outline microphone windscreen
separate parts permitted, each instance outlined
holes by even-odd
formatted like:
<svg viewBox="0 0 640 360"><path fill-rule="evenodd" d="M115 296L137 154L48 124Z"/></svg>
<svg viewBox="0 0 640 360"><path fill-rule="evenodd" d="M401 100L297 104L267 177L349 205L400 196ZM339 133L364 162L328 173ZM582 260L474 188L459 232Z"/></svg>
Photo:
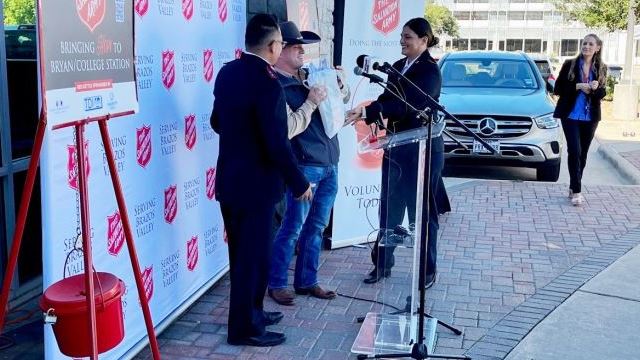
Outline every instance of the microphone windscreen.
<svg viewBox="0 0 640 360"><path fill-rule="evenodd" d="M361 68L364 66L365 58L366 60L367 55L362 54L357 57L356 62L357 66Z"/></svg>

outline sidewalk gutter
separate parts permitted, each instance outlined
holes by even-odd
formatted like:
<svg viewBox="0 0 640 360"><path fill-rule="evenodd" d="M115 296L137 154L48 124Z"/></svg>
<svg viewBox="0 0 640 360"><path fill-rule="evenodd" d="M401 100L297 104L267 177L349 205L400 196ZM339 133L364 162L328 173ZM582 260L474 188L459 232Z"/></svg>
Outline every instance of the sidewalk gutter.
<svg viewBox="0 0 640 360"><path fill-rule="evenodd" d="M598 149L598 153L602 155L612 166L618 170L620 174L634 185L640 185L640 169L638 169L632 164L617 152L613 146L609 145L602 141L597 141L601 144Z"/></svg>

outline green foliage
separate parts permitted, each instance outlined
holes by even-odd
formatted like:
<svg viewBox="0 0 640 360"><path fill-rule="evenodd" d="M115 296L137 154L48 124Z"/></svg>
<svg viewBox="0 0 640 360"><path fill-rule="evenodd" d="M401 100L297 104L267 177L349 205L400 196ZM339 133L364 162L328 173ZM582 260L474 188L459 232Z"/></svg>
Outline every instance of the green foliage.
<svg viewBox="0 0 640 360"><path fill-rule="evenodd" d="M627 18L629 2L626 0L622 1L618 0L591 0L587 1L581 0L554 0L555 6L572 20L576 20L582 22L589 27L603 29L611 31L626 29L627 25ZM640 12L640 1L635 0L635 13L637 17Z"/></svg>
<svg viewBox="0 0 640 360"><path fill-rule="evenodd" d="M425 13L424 17L428 20L436 36L442 34L448 35L454 38L458 37L459 28L456 20L449 9L444 6L432 4L428 4L425 9Z"/></svg>
<svg viewBox="0 0 640 360"><path fill-rule="evenodd" d="M35 24L35 12L36 0L3 0L4 12L4 25L11 24L15 25L20 24Z"/></svg>
<svg viewBox="0 0 640 360"><path fill-rule="evenodd" d="M606 81L606 93L607 93L604 99L606 101L612 101L614 93L615 85L618 83L614 77L610 75L608 75Z"/></svg>

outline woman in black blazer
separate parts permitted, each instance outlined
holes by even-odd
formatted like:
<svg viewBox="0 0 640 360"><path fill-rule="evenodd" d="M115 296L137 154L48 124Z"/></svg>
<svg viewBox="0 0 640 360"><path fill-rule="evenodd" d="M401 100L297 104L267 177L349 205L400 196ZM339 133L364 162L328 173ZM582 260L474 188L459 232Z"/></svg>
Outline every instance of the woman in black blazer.
<svg viewBox="0 0 640 360"><path fill-rule="evenodd" d="M394 245L380 246L381 240L391 232L403 232L400 228L406 211L408 215L410 230L414 230L415 221L418 156L418 144L409 144L385 150L382 166L382 174L380 216L380 231L371 255L375 267L365 279L365 283L374 283L385 277L389 276L391 268L394 264ZM441 76L438 65L428 52L427 48L438 44L438 38L434 36L430 24L423 18L413 18L404 25L400 42L404 58L394 63L393 67L435 100L439 98L441 87ZM427 252L426 283L427 287L435 283L438 218L438 214L449 210L449 204L443 184L441 174L444 163L444 147L442 136L436 136L432 141L430 198L424 199L423 216L426 216L426 203L430 204L429 227L426 218L422 219L422 236L430 235ZM363 118L367 124L371 124L383 118L389 119L386 126L388 133L404 131L424 126L424 124L406 104L387 90L367 107L352 110L348 120ZM419 110L430 106L423 94L395 73L391 72L387 82L406 99L405 100ZM427 194L427 169L425 165L424 194Z"/></svg>
<svg viewBox="0 0 640 360"><path fill-rule="evenodd" d="M601 117L601 101L606 94L606 82L607 70L606 66L602 61L602 41L596 34L588 34L582 41L581 50L577 57L567 60L563 65L555 85L554 93L559 96L555 111L553 116L561 119L567 145L570 180L569 198L574 206L581 206L584 202L584 198L581 192L581 181L587 158L588 150Z"/></svg>

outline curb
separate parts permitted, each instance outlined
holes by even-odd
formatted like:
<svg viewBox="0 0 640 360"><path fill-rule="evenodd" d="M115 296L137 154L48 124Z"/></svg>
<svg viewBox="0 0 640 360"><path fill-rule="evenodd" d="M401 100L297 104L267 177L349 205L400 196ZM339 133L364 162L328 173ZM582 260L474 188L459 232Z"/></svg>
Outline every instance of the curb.
<svg viewBox="0 0 640 360"><path fill-rule="evenodd" d="M640 185L640 169L638 169L632 164L618 153L613 147L613 146L605 144L599 141L600 145L598 149L598 153L602 155L614 168L619 171L622 176L628 180L634 185Z"/></svg>

